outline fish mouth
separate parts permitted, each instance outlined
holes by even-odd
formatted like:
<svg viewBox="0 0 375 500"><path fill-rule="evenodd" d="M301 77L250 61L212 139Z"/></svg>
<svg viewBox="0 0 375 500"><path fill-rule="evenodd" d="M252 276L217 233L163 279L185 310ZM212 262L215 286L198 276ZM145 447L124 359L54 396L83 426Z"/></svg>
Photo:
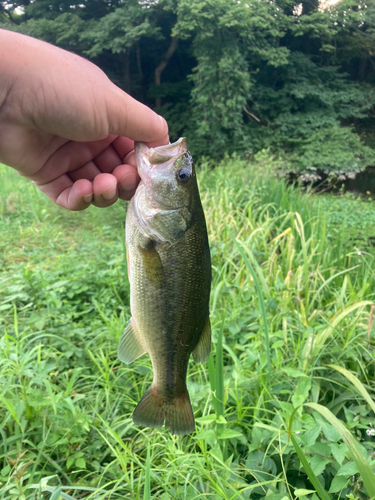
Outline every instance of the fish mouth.
<svg viewBox="0 0 375 500"><path fill-rule="evenodd" d="M150 149L148 156L150 164L157 165L165 162L172 158L179 157L187 151L187 142L186 138L180 138L175 142L171 144Z"/></svg>
<svg viewBox="0 0 375 500"><path fill-rule="evenodd" d="M142 156L146 157L151 167L154 165L159 165L167 162L172 159L176 159L182 155L187 151L187 142L186 138L182 137L172 144L160 146L153 148L148 148L145 143L136 143L136 156L139 152Z"/></svg>

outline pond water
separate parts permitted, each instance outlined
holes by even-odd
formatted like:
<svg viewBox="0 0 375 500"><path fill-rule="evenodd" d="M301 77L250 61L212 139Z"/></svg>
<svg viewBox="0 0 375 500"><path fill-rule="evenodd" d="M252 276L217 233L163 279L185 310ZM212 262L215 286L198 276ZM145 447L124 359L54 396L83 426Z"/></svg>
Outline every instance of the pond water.
<svg viewBox="0 0 375 500"><path fill-rule="evenodd" d="M375 198L375 166L367 167L365 171L358 174L355 179L349 179L344 182L345 190L348 191L364 195L373 195Z"/></svg>

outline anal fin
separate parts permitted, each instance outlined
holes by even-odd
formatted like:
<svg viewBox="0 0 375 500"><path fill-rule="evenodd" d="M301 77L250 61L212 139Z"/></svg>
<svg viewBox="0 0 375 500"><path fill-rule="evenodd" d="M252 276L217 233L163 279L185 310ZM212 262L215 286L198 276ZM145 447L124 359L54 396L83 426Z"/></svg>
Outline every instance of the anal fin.
<svg viewBox="0 0 375 500"><path fill-rule="evenodd" d="M118 351L118 357L122 363L130 364L133 361L141 356L147 352L143 345L141 343L133 323L131 318L120 340Z"/></svg>
<svg viewBox="0 0 375 500"><path fill-rule="evenodd" d="M206 362L210 354L211 344L211 328L209 316L208 316L205 323L204 327L197 345L192 353L194 361L197 363L199 362L201 363Z"/></svg>

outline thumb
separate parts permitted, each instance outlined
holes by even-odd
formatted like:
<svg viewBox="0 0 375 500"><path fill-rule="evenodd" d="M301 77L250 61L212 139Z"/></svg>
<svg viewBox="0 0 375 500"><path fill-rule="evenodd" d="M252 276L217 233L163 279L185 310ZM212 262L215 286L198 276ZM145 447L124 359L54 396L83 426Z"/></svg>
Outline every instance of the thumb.
<svg viewBox="0 0 375 500"><path fill-rule="evenodd" d="M114 85L113 84L112 91L107 93L107 97L106 104L109 129L109 133L126 137L136 141L147 142L149 146L154 147L167 144L169 143L168 126L164 118L159 115L143 104L133 98Z"/></svg>

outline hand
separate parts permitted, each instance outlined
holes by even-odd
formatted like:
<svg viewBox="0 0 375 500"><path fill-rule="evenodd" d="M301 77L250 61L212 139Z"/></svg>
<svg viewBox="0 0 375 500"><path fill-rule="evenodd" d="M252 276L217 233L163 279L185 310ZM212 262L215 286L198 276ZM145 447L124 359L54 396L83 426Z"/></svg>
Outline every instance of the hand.
<svg viewBox="0 0 375 500"><path fill-rule="evenodd" d="M142 141L153 147L169 143L167 124L163 118L116 87L97 66L76 55L35 39L0 29L0 46L7 48L0 51L0 161L14 168L22 175L32 180L36 186L57 204L70 210L81 210L87 208L91 203L98 207L110 206L119 198L129 200L134 193L139 180L134 160L134 141Z"/></svg>

